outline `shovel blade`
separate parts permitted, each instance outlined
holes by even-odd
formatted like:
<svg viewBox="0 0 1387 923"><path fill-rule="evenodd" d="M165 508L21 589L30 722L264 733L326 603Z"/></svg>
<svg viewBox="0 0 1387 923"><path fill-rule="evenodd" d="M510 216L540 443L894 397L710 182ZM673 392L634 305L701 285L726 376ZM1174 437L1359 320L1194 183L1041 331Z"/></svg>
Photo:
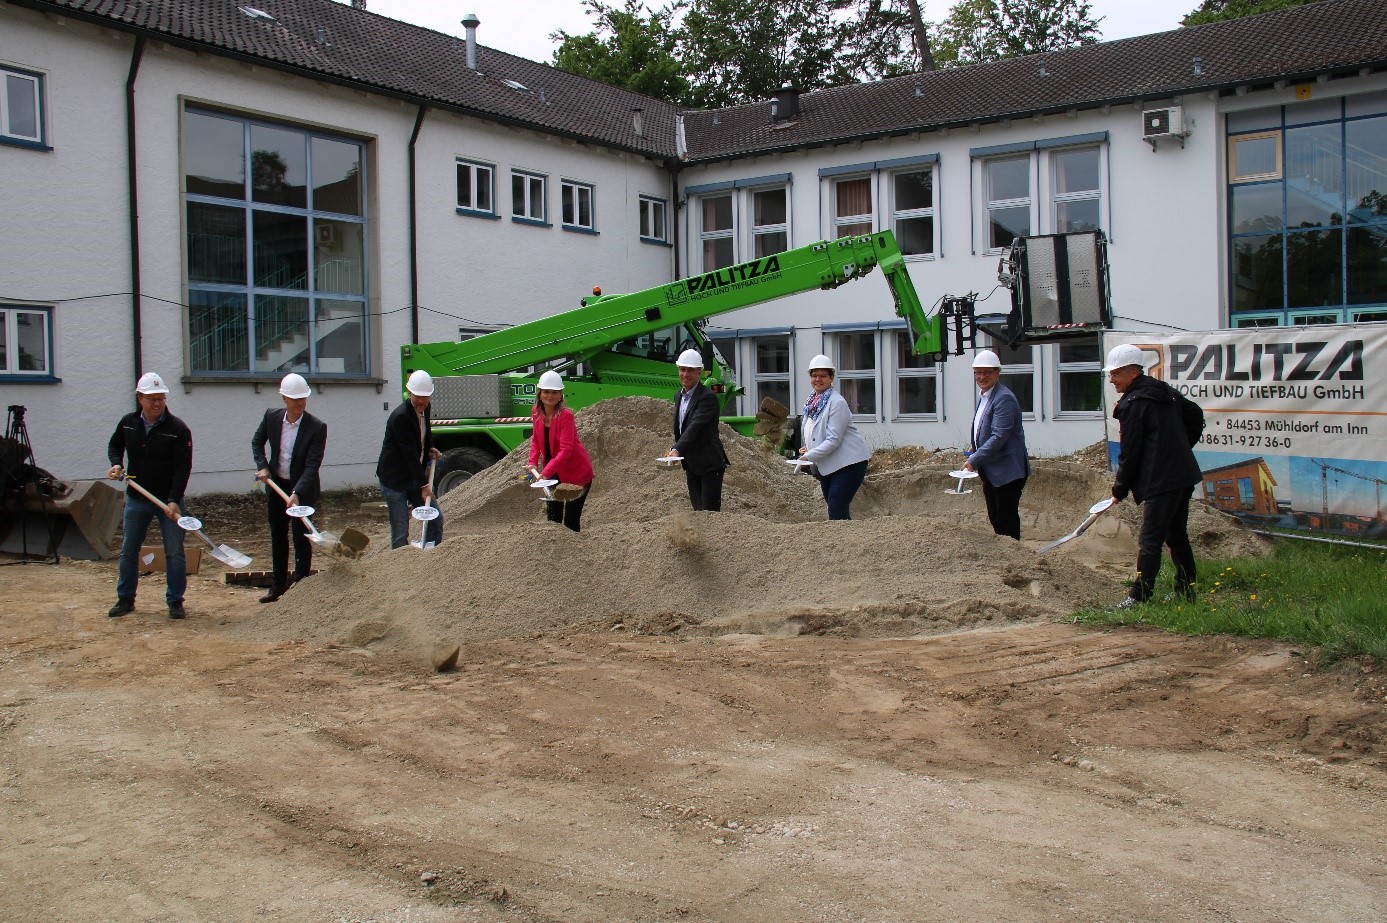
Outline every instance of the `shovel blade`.
<svg viewBox="0 0 1387 923"><path fill-rule="evenodd" d="M224 544L215 546L209 553L213 557L232 569L246 569L252 562L252 558Z"/></svg>

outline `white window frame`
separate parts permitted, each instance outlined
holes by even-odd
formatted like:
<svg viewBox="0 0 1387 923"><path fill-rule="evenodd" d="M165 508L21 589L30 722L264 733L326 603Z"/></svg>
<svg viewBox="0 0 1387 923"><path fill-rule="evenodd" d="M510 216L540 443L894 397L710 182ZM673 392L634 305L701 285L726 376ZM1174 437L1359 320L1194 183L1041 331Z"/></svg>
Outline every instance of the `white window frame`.
<svg viewBox="0 0 1387 923"><path fill-rule="evenodd" d="M46 146L46 117L44 76L40 73L22 70L10 67L0 67L0 141L29 146ZM11 80L28 82L32 84L32 99L34 107L37 134L31 136L18 133L13 129L10 96Z"/></svg>
<svg viewBox="0 0 1387 923"><path fill-rule="evenodd" d="M875 171L833 177L829 185L830 239L839 239L873 232L877 227L876 203L879 197L877 188ZM838 212L838 190L842 184L866 181L870 199L867 212L841 216ZM864 224L868 226L864 229L857 227Z"/></svg>
<svg viewBox="0 0 1387 923"><path fill-rule="evenodd" d="M1028 212L1028 231L1023 236L1033 236L1037 231L1035 200L1034 152L987 157L981 160L983 211L983 225L982 229L985 255L1002 253L1006 246L994 246L992 230L992 212L1025 207ZM998 164L1016 161L1025 162L1027 181L1027 196L995 199L991 196L991 169Z"/></svg>
<svg viewBox="0 0 1387 923"><path fill-rule="evenodd" d="M638 200L638 231L639 239L647 243L665 244L669 243L668 204L667 199L641 194Z"/></svg>
<svg viewBox="0 0 1387 923"><path fill-rule="evenodd" d="M8 303L0 303L0 345L3 349L3 358L0 362L0 379L18 380L33 379L49 379L55 377L53 366L52 308ZM44 367L40 369L19 369L19 317L22 313L40 318L43 337L41 357Z"/></svg>
<svg viewBox="0 0 1387 923"><path fill-rule="evenodd" d="M1041 412L1037 405L1042 402L1042 383L1039 373L1042 364L1037 359L1037 350L1044 349L1042 344L1021 344L1017 347L1009 348L1003 343L998 341L991 344L990 348L997 352L1004 363L1000 371L1000 382L1007 385L1007 379L1023 376L1031 376L1031 405L1029 409L1022 405L1022 420L1037 420L1040 416ZM1029 349L1030 362L1021 363L1008 363L1009 354L1021 348ZM1022 396L1017 395L1019 404Z"/></svg>
<svg viewBox="0 0 1387 923"><path fill-rule="evenodd" d="M457 213L497 218L496 207L495 165L459 157L456 162L459 179L457 186ZM470 201L463 202L461 175L465 169L469 175ZM484 189L488 204L484 205L478 202L479 197L478 193Z"/></svg>
<svg viewBox="0 0 1387 923"><path fill-rule="evenodd" d="M704 273L720 267L709 266L706 256L709 243L724 240L730 240L732 247L731 261L725 265L735 265L740 259L737 245L738 203L734 189L721 190L698 195L695 219L698 223L698 264ZM731 218L731 226L725 229L721 228L709 230L704 227L705 203L721 198L729 199Z"/></svg>
<svg viewBox="0 0 1387 923"><path fill-rule="evenodd" d="M886 331L891 334L893 368L896 385L894 396L894 420L905 422L938 422L942 420L944 400L944 377L942 373L943 363L937 359L917 356L913 353L910 329L893 329ZM933 379L935 383L935 406L933 411L905 411L901 395L901 385L907 379L914 380ZM921 367L901 366L900 361L902 347L909 356L921 361L931 361L932 365Z"/></svg>
<svg viewBox="0 0 1387 923"><path fill-rule="evenodd" d="M836 369L834 387L846 398L844 382L871 382L876 405L874 411L863 413L853 408L853 420L864 422L878 422L881 416L884 398L881 386L881 340L875 327L867 328L834 330L831 334L831 356L835 361ZM871 337L873 365L871 369L843 369L844 342L847 338L860 336Z"/></svg>
<svg viewBox="0 0 1387 923"><path fill-rule="evenodd" d="M783 333L761 333L747 337L751 359L748 378L753 390L750 395L750 404L753 413L758 412L763 395L763 387L769 384L784 383L790 411L794 412L794 395L795 394L793 336L791 332ZM785 372L763 371L759 362L760 357L759 342L769 340L783 341L786 359L786 368Z"/></svg>
<svg viewBox="0 0 1387 923"><path fill-rule="evenodd" d="M1065 362L1062 358L1065 341L1059 341L1054 344L1055 381L1053 399L1056 419L1103 419L1102 391L1105 381L1102 369L1101 341L1095 334L1093 339L1097 353L1092 361ZM1093 375L1099 384L1099 404L1095 409L1086 411L1078 410L1065 410L1063 406L1063 385L1066 377L1078 375Z"/></svg>
<svg viewBox="0 0 1387 923"><path fill-rule="evenodd" d="M1059 217L1060 205L1087 202L1097 202L1097 229L1104 229L1104 154L1105 146L1101 144L1086 144L1047 149L1045 153L1048 164L1047 176L1049 184L1048 220L1051 233L1065 233L1071 229L1060 227ZM1065 193L1058 193L1058 158L1065 155L1081 153L1090 151L1096 155L1097 187Z"/></svg>
<svg viewBox="0 0 1387 923"><path fill-rule="evenodd" d="M751 259L783 252L791 247L790 220L791 198L789 184L780 183L747 189L747 212L750 238L747 251ZM785 221L761 225L756 223L756 203L758 195L779 192L784 195ZM774 234L784 234L784 246L777 249L772 248L762 252L760 246L761 240Z"/></svg>
<svg viewBox="0 0 1387 923"><path fill-rule="evenodd" d="M547 215L547 197L548 175L516 168L512 168L511 173L512 204L511 215L512 221L519 223L550 226ZM520 196L516 195L516 182L520 180Z"/></svg>
<svg viewBox="0 0 1387 923"><path fill-rule="evenodd" d="M887 174L890 199L890 225L906 259L911 260L932 260L938 258L940 243L940 228L937 214L939 194L937 164L929 163L891 171ZM898 208L896 182L899 177L927 173L930 177L931 203L929 207L906 209ZM931 239L929 251L920 253L904 253L903 235L899 232L899 223L903 221L928 217L931 221Z"/></svg>
<svg viewBox="0 0 1387 923"><path fill-rule="evenodd" d="M595 223L596 219L595 212L596 197L595 184L563 178L561 182L561 225L564 230L596 233ZM586 199L587 221L582 218L584 199ZM573 220L567 218L571 212Z"/></svg>

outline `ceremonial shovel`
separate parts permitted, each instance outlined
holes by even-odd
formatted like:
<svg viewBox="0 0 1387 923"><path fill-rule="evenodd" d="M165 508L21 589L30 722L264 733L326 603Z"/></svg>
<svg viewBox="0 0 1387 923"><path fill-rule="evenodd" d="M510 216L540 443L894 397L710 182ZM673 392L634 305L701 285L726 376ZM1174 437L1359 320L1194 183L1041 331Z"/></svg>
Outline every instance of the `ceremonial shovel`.
<svg viewBox="0 0 1387 923"><path fill-rule="evenodd" d="M252 558L224 544L220 545L213 542L202 530L201 520L191 516L181 516L176 523L185 531L194 533L210 547L209 555L233 569L244 569L252 563ZM162 509L166 505L127 475L125 481L148 500Z"/></svg>
<svg viewBox="0 0 1387 923"><path fill-rule="evenodd" d="M1105 511L1116 503L1114 497L1109 497L1096 503L1089 508L1089 515L1080 525L1071 532L1064 536L1037 549L1037 554L1043 554L1079 536L1091 526L1099 517Z"/></svg>

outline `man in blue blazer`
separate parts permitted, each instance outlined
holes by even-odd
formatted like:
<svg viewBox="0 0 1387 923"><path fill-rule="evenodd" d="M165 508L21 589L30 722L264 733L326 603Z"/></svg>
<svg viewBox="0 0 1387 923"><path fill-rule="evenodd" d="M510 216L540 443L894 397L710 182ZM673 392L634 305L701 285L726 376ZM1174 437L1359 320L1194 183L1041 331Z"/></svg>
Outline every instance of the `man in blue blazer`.
<svg viewBox="0 0 1387 923"><path fill-rule="evenodd" d="M975 381L980 394L973 424L972 451L962 467L966 470L976 471L981 479L989 519L996 534L1020 539L1019 501L1031 469L1028 461L1019 402L1012 391L1000 383L1001 361L994 351L985 349L977 354L972 364Z"/></svg>
<svg viewBox="0 0 1387 923"><path fill-rule="evenodd" d="M699 380L704 369L702 356L697 350L687 349L675 360L682 388L675 397L674 426L675 443L668 455L681 456L692 510L717 512L721 510L723 476L729 462L719 436L719 403L716 395Z"/></svg>
<svg viewBox="0 0 1387 923"><path fill-rule="evenodd" d="M287 505L315 505L321 494L319 470L325 453L327 425L306 411L307 400L312 391L302 375L291 373L283 378L279 391L285 408L266 411L252 439L252 454L257 467L256 480L276 483L289 497L288 504L273 490L266 490L268 522L271 536L272 584L268 593L259 600L269 604L280 598L289 587L288 560L289 533L292 529L295 557L294 582L311 574L312 549L303 520L286 516Z"/></svg>

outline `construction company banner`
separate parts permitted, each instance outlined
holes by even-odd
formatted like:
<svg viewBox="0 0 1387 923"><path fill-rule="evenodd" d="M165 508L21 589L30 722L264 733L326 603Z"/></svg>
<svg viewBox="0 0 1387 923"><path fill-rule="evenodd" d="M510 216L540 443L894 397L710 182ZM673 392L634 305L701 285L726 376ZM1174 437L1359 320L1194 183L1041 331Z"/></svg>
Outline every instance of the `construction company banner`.
<svg viewBox="0 0 1387 923"><path fill-rule="evenodd" d="M1383 507L1387 476L1387 323L1253 328L1171 334L1106 331L1103 350L1126 342L1140 347L1147 359L1147 373L1170 383L1203 407L1207 426L1195 452L1205 478L1196 497L1257 527L1298 529L1338 536L1387 538ZM1108 454L1115 465L1120 430L1110 411L1118 396L1106 383Z"/></svg>

